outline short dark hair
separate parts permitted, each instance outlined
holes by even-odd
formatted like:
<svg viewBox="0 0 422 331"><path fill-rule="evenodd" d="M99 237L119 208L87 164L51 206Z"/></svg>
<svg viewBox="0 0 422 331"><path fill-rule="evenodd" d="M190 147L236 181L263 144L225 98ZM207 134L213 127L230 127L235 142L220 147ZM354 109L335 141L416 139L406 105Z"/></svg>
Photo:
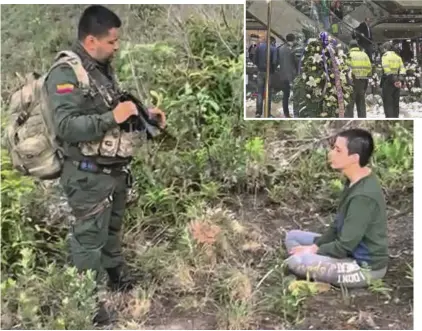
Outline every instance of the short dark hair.
<svg viewBox="0 0 422 331"><path fill-rule="evenodd" d="M276 40L272 35L270 38L270 42L273 43L277 42L276 41Z"/></svg>
<svg viewBox="0 0 422 331"><path fill-rule="evenodd" d="M374 143L372 135L368 131L361 129L351 129L340 132L336 137L342 137L347 139L347 146L349 155L354 154L359 154L359 163L361 167L366 166L369 162L370 158L372 155L374 148Z"/></svg>
<svg viewBox="0 0 422 331"><path fill-rule="evenodd" d="M115 28L121 28L121 21L119 17L112 11L104 6L98 5L92 5L86 8L81 17L78 26L78 39L81 41L89 35L99 38L107 35L110 29Z"/></svg>
<svg viewBox="0 0 422 331"><path fill-rule="evenodd" d="M296 37L295 39L295 35L290 33L291 34L287 34L286 36L286 40L290 42L291 42L295 41Z"/></svg>
<svg viewBox="0 0 422 331"><path fill-rule="evenodd" d="M349 44L349 48L352 48L359 47L359 45L356 39L352 39Z"/></svg>

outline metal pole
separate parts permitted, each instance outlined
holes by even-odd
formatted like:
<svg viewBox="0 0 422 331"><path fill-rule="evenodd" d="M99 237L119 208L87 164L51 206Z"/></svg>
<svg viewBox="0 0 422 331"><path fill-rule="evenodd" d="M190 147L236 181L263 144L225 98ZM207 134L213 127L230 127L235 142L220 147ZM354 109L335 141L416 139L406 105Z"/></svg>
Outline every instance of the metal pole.
<svg viewBox="0 0 422 331"><path fill-rule="evenodd" d="M267 7L268 5L267 12L267 47L266 52L267 50L266 58L267 56L266 66L266 70L265 91L265 100L264 113L264 117L267 118L269 117L269 95L270 67L270 62L271 38L270 40L271 34L271 0L267 0Z"/></svg>

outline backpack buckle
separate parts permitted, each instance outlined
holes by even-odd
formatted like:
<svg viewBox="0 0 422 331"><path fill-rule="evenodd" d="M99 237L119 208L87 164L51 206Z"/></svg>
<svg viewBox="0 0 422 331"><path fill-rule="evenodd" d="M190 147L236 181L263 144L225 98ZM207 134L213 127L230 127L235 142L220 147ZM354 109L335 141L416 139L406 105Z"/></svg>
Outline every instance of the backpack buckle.
<svg viewBox="0 0 422 331"><path fill-rule="evenodd" d="M16 122L18 125L19 126L23 125L27 119L27 117L28 117L26 113L21 113L16 120Z"/></svg>
<svg viewBox="0 0 422 331"><path fill-rule="evenodd" d="M29 171L28 170L24 165L20 164L16 166L15 165L16 170L17 170L25 175L29 175Z"/></svg>

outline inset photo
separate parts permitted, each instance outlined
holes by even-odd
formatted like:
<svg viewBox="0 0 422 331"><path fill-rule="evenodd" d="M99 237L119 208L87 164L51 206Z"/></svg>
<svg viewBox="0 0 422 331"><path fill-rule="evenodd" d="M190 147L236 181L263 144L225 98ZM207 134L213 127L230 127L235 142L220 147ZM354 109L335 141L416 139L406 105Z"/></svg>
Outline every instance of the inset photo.
<svg viewBox="0 0 422 331"><path fill-rule="evenodd" d="M245 119L280 118L329 118L422 118L422 19L415 19L414 15L422 16L422 2L316 0L308 1L286 0L246 1L245 56L246 68Z"/></svg>

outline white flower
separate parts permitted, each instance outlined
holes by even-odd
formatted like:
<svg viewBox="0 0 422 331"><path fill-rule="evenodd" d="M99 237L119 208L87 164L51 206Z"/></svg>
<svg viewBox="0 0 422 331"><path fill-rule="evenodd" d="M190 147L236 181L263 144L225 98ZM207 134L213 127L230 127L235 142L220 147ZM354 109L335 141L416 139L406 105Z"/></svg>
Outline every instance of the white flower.
<svg viewBox="0 0 422 331"><path fill-rule="evenodd" d="M305 84L311 87L316 87L317 85L317 83L315 79L313 78L315 77L310 76L308 82Z"/></svg>
<svg viewBox="0 0 422 331"><path fill-rule="evenodd" d="M312 57L313 62L314 64L316 63L320 63L322 61L322 57L321 55L317 53L318 54L314 54Z"/></svg>
<svg viewBox="0 0 422 331"><path fill-rule="evenodd" d="M305 96L309 99L311 99L311 95L309 94L308 94Z"/></svg>
<svg viewBox="0 0 422 331"><path fill-rule="evenodd" d="M317 97L322 95L322 90L320 88L316 88L318 89L315 89L314 93Z"/></svg>
<svg viewBox="0 0 422 331"><path fill-rule="evenodd" d="M303 73L302 76L302 77L305 81L307 77L305 73Z"/></svg>
<svg viewBox="0 0 422 331"><path fill-rule="evenodd" d="M320 46L317 46L316 50L319 52L321 50Z"/></svg>
<svg viewBox="0 0 422 331"><path fill-rule="evenodd" d="M341 48L338 52L338 55L341 56L345 56L344 52Z"/></svg>

